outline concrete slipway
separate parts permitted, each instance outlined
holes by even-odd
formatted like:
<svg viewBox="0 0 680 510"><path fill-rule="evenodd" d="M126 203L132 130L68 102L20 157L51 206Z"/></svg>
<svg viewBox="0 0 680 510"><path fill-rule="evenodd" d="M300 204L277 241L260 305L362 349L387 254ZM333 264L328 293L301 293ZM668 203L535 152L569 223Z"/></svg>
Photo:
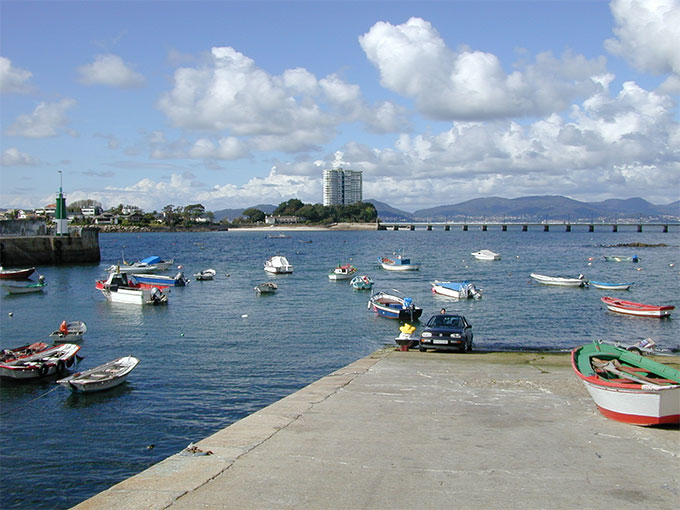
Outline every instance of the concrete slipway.
<svg viewBox="0 0 680 510"><path fill-rule="evenodd" d="M466 354L402 352L391 350L376 351L197 443L198 452L183 451L74 507L80 510L107 509L392 509L676 509L680 500L680 430L639 427L611 421L600 415L579 379L573 374L567 354L515 353L478 353ZM664 360L680 362L677 357Z"/></svg>

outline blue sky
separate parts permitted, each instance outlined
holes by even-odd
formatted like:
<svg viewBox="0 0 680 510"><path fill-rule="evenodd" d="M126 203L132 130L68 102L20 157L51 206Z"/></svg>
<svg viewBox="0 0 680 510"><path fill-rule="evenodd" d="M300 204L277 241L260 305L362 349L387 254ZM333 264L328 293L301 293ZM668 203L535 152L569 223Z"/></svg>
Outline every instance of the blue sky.
<svg viewBox="0 0 680 510"><path fill-rule="evenodd" d="M680 199L680 29L680 0L549 1L291 2L187 1L45 2L2 0L0 7L0 208L37 208L54 201L61 170L68 203L91 197L108 208L123 203L152 210L198 203L211 210L280 202L295 197L309 203L322 202L322 169L340 167L364 171L364 195L408 211L475 198L559 194L586 201L640 196L658 205Z"/></svg>

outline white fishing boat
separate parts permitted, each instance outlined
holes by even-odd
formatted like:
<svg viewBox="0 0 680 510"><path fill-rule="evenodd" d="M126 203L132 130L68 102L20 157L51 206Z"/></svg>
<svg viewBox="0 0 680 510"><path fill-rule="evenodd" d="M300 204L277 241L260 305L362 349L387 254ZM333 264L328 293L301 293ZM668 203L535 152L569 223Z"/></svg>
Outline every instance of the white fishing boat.
<svg viewBox="0 0 680 510"><path fill-rule="evenodd" d="M332 272L328 274L328 278L335 281L352 279L357 272L357 268L350 264L338 264L337 268L334 268Z"/></svg>
<svg viewBox="0 0 680 510"><path fill-rule="evenodd" d="M129 374L138 364L139 360L132 356L125 356L88 370L82 372L78 372L68 377L55 381L75 392L94 392L106 390L118 386L124 382Z"/></svg>
<svg viewBox="0 0 680 510"><path fill-rule="evenodd" d="M82 321L63 321L58 330L53 331L49 336L56 339L54 341L67 342L72 342L81 340L87 329L86 323Z"/></svg>
<svg viewBox="0 0 680 510"><path fill-rule="evenodd" d="M141 305L156 305L167 304L168 296L163 290L157 287L147 288L136 287L128 281L126 273L111 273L106 280L98 280L95 287L102 292L106 299L112 302Z"/></svg>
<svg viewBox="0 0 680 510"><path fill-rule="evenodd" d="M10 282L4 281L0 284L8 294L21 294L38 293L43 291L47 284L44 280L44 276L40 275L38 282L26 281L14 281Z"/></svg>
<svg viewBox="0 0 680 510"><path fill-rule="evenodd" d="M206 281L213 280L216 275L216 270L212 269L206 269L204 270L203 270L198 273L193 274L193 275L197 281Z"/></svg>
<svg viewBox="0 0 680 510"><path fill-rule="evenodd" d="M277 284L273 282L264 282L255 286L254 290L259 294L271 294L276 292L278 288Z"/></svg>
<svg viewBox="0 0 680 510"><path fill-rule="evenodd" d="M549 276L533 273L529 274L533 279L539 283L546 285L558 286L573 287L582 287L586 284L586 280L582 274L575 278L559 277L553 276Z"/></svg>
<svg viewBox="0 0 680 510"><path fill-rule="evenodd" d="M500 254L487 249L483 249L476 252L471 253L476 259L481 260L500 260L501 258Z"/></svg>
<svg viewBox="0 0 680 510"><path fill-rule="evenodd" d="M264 264L264 270L271 273L276 274L288 274L293 273L294 268L289 262L285 256L277 255L269 258Z"/></svg>
<svg viewBox="0 0 680 510"><path fill-rule="evenodd" d="M475 286L472 282L467 281L455 282L434 280L431 284L433 293L459 299L478 299L482 297L482 291Z"/></svg>

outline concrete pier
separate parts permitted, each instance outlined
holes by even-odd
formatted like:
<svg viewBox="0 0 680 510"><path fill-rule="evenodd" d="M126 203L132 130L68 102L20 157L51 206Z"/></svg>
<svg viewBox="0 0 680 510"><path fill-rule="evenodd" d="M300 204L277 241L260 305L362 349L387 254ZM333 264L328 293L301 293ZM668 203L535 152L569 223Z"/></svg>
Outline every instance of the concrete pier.
<svg viewBox="0 0 680 510"><path fill-rule="evenodd" d="M571 371L568 354L516 353L473 353L467 354L403 352L385 349L349 365L197 443L195 451L183 451L74 507L79 510L184 509L534 509L613 508L627 510L675 508L680 496L680 430L638 427L609 420L598 412L582 384ZM678 366L680 358L662 358Z"/></svg>
<svg viewBox="0 0 680 510"><path fill-rule="evenodd" d="M44 235L10 236L0 237L0 265L7 267L20 266L65 264L84 263L96 263L100 261L99 232L98 228L83 228L71 235L66 236Z"/></svg>

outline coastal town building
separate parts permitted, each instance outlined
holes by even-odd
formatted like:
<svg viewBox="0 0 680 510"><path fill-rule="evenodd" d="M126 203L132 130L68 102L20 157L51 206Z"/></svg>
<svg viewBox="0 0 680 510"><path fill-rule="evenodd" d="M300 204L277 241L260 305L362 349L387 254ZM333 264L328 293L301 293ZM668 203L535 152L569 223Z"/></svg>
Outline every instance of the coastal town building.
<svg viewBox="0 0 680 510"><path fill-rule="evenodd" d="M347 205L362 201L362 171L345 170L341 168L337 169L323 170L323 206L340 205Z"/></svg>
<svg viewBox="0 0 680 510"><path fill-rule="evenodd" d="M282 216L266 215L265 218L265 224L269 225L284 224L294 224L300 222L300 218L297 216Z"/></svg>

